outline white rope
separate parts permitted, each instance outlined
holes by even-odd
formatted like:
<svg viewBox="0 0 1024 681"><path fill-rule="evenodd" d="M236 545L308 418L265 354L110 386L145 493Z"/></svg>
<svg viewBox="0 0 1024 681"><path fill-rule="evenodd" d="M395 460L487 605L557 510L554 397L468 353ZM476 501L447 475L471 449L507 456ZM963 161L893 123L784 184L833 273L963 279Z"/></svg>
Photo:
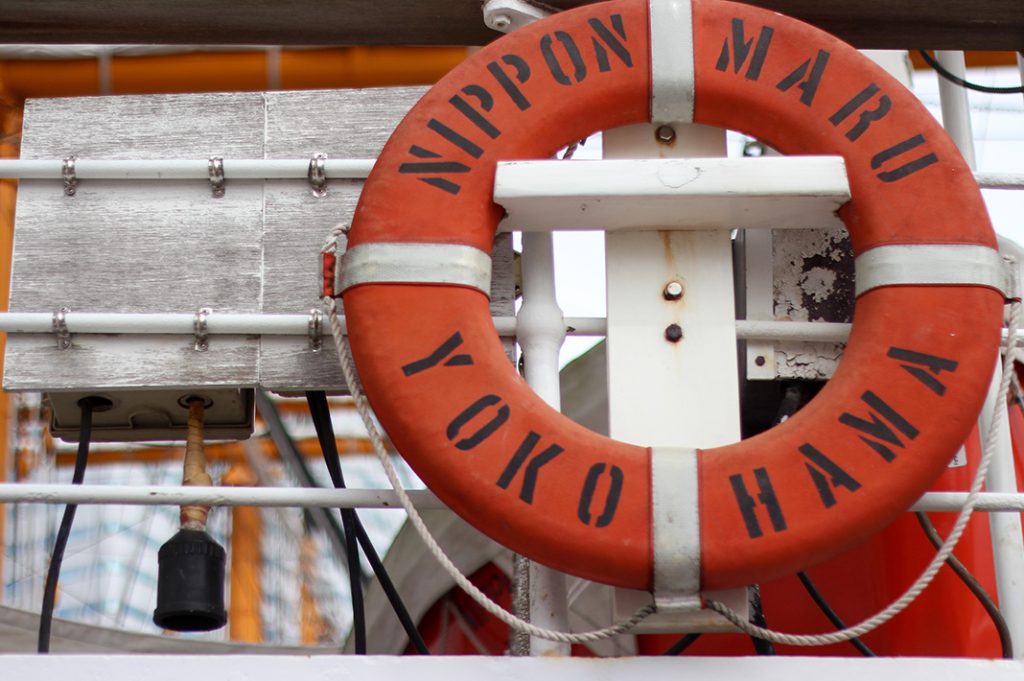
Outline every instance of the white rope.
<svg viewBox="0 0 1024 681"><path fill-rule="evenodd" d="M332 298L323 298L343 373L358 412L366 428L375 453L383 466L385 473L410 521L430 552L459 587L474 599L480 606L514 630L539 638L565 643L588 643L616 636L629 630L655 611L653 603L642 607L628 619L611 626L587 632L575 633L556 631L539 627L514 616L491 599L462 574L433 537L400 483L372 414L357 374L347 341L338 318L336 301Z"/></svg>
<svg viewBox="0 0 1024 681"><path fill-rule="evenodd" d="M324 245L321 250L322 254L332 253L338 258L341 254L338 248L338 242L342 235L347 236L350 229L350 225L346 223L340 223L333 228Z"/></svg>
<svg viewBox="0 0 1024 681"><path fill-rule="evenodd" d="M1004 413L1018 348L1015 342L1008 342L1006 348L999 390L984 446L983 453L966 501L958 516L952 531L926 569L902 596L879 613L851 627L829 633L813 635L796 635L779 632L751 624L720 602L711 600L706 601L706 606L719 613L743 631L755 637L783 644L801 646L819 646L842 642L862 636L886 622L905 609L928 587L955 547L965 530L976 503L994 453L998 437L998 421ZM1014 338L1020 321L1020 300L1010 301L1011 307L1008 326L1009 331L1008 338Z"/></svg>
<svg viewBox="0 0 1024 681"><path fill-rule="evenodd" d="M337 302L332 298L324 298L331 330L344 376L377 456L400 502L407 513L410 521L430 552L454 581L484 609L514 630L539 638L566 643L586 643L612 637L628 631L655 611L653 603L642 607L628 619L606 628L580 633L568 633L541 628L514 616L492 600L464 576L434 539L406 493L391 462L359 380L344 332L337 314ZM757 626L747 621L723 603L710 599L705 601L706 607L719 613L742 631L752 636L777 643L798 646L823 646L859 638L888 621L908 607L931 583L958 543L974 510L996 447L998 419L1005 410L1018 350L1016 342L1008 342L995 406L978 468L967 498L951 532L929 565L909 589L897 600L875 615L851 627L829 633L810 635L789 634ZM1020 322L1021 300L1011 300L1007 338L1014 339ZM347 226L338 226L327 241L323 251L335 250L341 234L347 233Z"/></svg>

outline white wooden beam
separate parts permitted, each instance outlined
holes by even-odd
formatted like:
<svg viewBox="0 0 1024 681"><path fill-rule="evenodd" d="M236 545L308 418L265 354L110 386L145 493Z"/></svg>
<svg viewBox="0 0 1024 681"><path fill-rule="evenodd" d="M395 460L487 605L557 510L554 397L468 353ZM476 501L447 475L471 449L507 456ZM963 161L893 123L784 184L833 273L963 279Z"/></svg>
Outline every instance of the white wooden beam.
<svg viewBox="0 0 1024 681"><path fill-rule="evenodd" d="M850 198L844 163L840 157L764 157L758 158L623 159L596 161L525 161L498 164L494 198L509 214L499 227L505 230L595 229L618 230L749 228L806 228L807 224L842 226L834 212Z"/></svg>

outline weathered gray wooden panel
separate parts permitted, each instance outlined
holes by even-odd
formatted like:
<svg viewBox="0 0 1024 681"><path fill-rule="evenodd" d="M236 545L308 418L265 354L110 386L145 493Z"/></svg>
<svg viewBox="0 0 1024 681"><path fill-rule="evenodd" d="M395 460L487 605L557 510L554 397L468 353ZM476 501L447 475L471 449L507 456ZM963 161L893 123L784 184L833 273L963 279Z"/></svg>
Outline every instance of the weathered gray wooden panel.
<svg viewBox="0 0 1024 681"><path fill-rule="evenodd" d="M87 392L112 389L165 388L171 389L222 386L255 386L259 347L253 337L213 336L208 352L196 352L189 337L97 335L84 334L72 336L72 347L67 350L58 349L53 337L31 334L9 338L15 345L8 349L7 362L17 368L6 380L16 384L14 390L77 390Z"/></svg>
<svg viewBox="0 0 1024 681"><path fill-rule="evenodd" d="M258 182L234 183L223 198L213 199L209 187L200 182L83 182L74 197L65 196L57 183L37 180L21 182L18 195L11 309L21 311L52 310L64 305L79 311L186 312L206 306L219 311L258 312L261 281L262 185Z"/></svg>
<svg viewBox="0 0 1024 681"><path fill-rule="evenodd" d="M267 158L306 158L321 152L333 158L376 158L396 125L427 88L377 88L337 91L276 92L266 94L265 154ZM353 180L329 180L327 196L317 198L300 182L270 181L265 184L265 202L263 252L264 266L263 311L274 313L301 313L320 306L319 256L323 244L336 225L350 224L364 182ZM305 339L265 337L261 340L260 385L287 393L307 389L345 390L345 385L331 339L325 339L323 351L313 353Z"/></svg>
<svg viewBox="0 0 1024 681"><path fill-rule="evenodd" d="M319 252L329 232L339 223L350 223L363 182L331 179L326 198L313 197L305 181L234 181L228 176L226 196L214 199L206 182L81 182L76 196L66 197L57 182L25 181L19 194L11 310L49 311L65 305L76 311L191 312L207 306L215 311L305 314L319 305ZM59 158L73 153L82 158L307 158L320 151L334 158L375 158L397 124L426 87L326 91L58 99L28 103L23 158ZM323 351L313 353L306 337L212 338L208 353L194 352L189 338L77 336L70 351L57 351L52 337L20 336L9 339L4 386L16 390L86 391L257 385L288 392L310 389L345 390L330 337L324 339ZM510 236L502 235L496 242L492 312L510 316L514 309L514 268Z"/></svg>
<svg viewBox="0 0 1024 681"><path fill-rule="evenodd" d="M261 158L263 153L264 100L261 93L217 93L207 94L60 98L29 100L25 106L21 157L25 159L62 158L70 154L85 157L109 159L139 159L154 158L189 159L219 156L242 158Z"/></svg>
<svg viewBox="0 0 1024 681"><path fill-rule="evenodd" d="M19 188L10 309L18 311L49 311L65 306L80 312L186 312L204 307L227 312L259 312L263 191L261 182L233 183L224 198L214 198L206 182L81 182L75 196L65 196L58 182L24 181ZM59 158L72 153L82 158L157 158L257 157L262 156L264 105L261 94L39 99L26 104L22 158ZM7 389L83 390L253 384L258 378L258 339L232 339L205 353L195 352L185 338L176 343L115 337L80 338L68 352L57 351L52 340L17 337L8 342L4 384Z"/></svg>
<svg viewBox="0 0 1024 681"><path fill-rule="evenodd" d="M419 87L373 89L267 93L266 158L306 158L322 152L333 158L376 158L395 127L427 88ZM274 313L303 313L319 305L318 257L324 242L335 226L351 224L363 182L350 180L335 180L328 182L328 195L317 199L303 184L291 181L268 181L265 186L263 311ZM261 346L260 384L269 389L290 392L315 387L336 391L345 389L332 344L326 343L322 352L311 352L305 339L264 337ZM492 299L492 313L506 315L513 314L514 278L510 237L502 236L495 251Z"/></svg>
<svg viewBox="0 0 1024 681"><path fill-rule="evenodd" d="M317 152L327 153L333 157L373 158L377 156L393 130L413 104L428 90L424 87L400 87L339 90L322 90L266 93L266 131L265 152L267 158L285 158L308 157Z"/></svg>

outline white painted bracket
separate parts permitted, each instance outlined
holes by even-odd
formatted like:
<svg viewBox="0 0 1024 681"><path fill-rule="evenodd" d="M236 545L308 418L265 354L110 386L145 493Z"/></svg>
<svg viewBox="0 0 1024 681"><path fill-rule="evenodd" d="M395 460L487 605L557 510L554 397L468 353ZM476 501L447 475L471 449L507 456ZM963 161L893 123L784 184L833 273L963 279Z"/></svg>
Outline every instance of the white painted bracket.
<svg viewBox="0 0 1024 681"><path fill-rule="evenodd" d="M843 225L834 212L851 198L845 166L841 157L791 157L634 159L571 161L530 161L499 163L496 175L495 200L509 213L498 229L523 231L589 229L649 231L653 229L692 230L752 228L765 229L805 228L809 224L838 227Z"/></svg>
<svg viewBox="0 0 1024 681"><path fill-rule="evenodd" d="M508 33L545 17L551 13L522 0L486 0L482 7L484 22L491 29L504 33Z"/></svg>
<svg viewBox="0 0 1024 681"><path fill-rule="evenodd" d="M691 632L709 633L737 631L736 627L716 612L708 609L703 610L668 612L660 611L640 622L631 632L635 634ZM617 588L614 592L614 621L620 621L630 616L640 608L652 602L652 595L645 591ZM708 591L701 594L703 598L721 602L745 619L749 619L749 603L748 590L743 588L720 591Z"/></svg>

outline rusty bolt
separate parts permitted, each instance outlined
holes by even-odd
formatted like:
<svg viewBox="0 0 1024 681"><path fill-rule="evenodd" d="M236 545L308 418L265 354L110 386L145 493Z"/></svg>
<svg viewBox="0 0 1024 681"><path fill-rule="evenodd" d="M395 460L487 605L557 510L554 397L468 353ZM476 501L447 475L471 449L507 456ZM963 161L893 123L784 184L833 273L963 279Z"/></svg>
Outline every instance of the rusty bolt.
<svg viewBox="0 0 1024 681"><path fill-rule="evenodd" d="M766 360L765 356L761 355L759 355L755 357L755 364L760 367L765 365L766 364Z"/></svg>
<svg viewBox="0 0 1024 681"><path fill-rule="evenodd" d="M657 128L655 135L656 139L660 144L669 145L675 141L676 137L676 132L672 126L668 125L662 125Z"/></svg>
<svg viewBox="0 0 1024 681"><path fill-rule="evenodd" d="M678 343L683 337L683 331L680 325L674 323L666 327L664 334L667 340L673 343Z"/></svg>
<svg viewBox="0 0 1024 681"><path fill-rule="evenodd" d="M682 298L684 289L681 283L677 281L671 281L663 288L663 296L665 300L674 301Z"/></svg>

